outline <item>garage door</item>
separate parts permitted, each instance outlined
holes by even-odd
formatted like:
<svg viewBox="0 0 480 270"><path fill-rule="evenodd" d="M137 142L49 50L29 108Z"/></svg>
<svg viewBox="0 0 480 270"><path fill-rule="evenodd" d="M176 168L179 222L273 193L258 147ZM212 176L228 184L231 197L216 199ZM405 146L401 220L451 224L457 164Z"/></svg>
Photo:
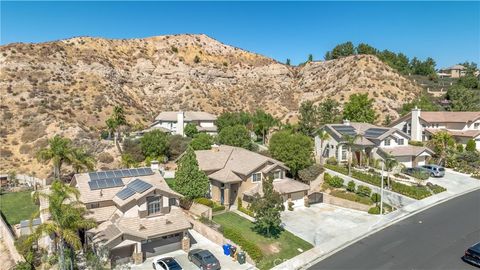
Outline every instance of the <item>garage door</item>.
<svg viewBox="0 0 480 270"><path fill-rule="evenodd" d="M114 266L116 265L120 265L125 264L131 262L131 258L134 251L134 247L135 246L132 245L128 246L112 249L110 253L111 261Z"/></svg>
<svg viewBox="0 0 480 270"><path fill-rule="evenodd" d="M147 258L150 257L170 252L181 249L181 245L182 233L177 233L171 235L149 240L148 239L146 243L142 243L142 250Z"/></svg>

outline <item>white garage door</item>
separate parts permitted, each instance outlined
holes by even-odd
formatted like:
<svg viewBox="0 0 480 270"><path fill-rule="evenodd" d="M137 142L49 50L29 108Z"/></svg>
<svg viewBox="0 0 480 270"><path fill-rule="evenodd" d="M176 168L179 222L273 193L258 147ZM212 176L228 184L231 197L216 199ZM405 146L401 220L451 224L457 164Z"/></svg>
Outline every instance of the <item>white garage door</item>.
<svg viewBox="0 0 480 270"><path fill-rule="evenodd" d="M150 257L170 252L181 249L181 245L182 233L178 233L170 235L150 240L147 241L147 243L142 243L142 250L147 258Z"/></svg>

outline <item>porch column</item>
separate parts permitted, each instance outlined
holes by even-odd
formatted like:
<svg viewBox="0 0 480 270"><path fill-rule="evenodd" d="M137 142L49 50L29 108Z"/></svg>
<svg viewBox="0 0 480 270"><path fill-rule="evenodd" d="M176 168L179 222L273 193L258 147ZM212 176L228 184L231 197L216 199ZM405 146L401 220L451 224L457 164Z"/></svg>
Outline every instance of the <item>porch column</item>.
<svg viewBox="0 0 480 270"><path fill-rule="evenodd" d="M231 184L225 184L224 189L224 204L226 208L227 206L227 209L230 205L230 200L231 194L230 196L231 188Z"/></svg>
<svg viewBox="0 0 480 270"><path fill-rule="evenodd" d="M132 257L133 257L134 264L142 264L143 262L143 255L142 251L141 242L137 242L134 247L134 253Z"/></svg>

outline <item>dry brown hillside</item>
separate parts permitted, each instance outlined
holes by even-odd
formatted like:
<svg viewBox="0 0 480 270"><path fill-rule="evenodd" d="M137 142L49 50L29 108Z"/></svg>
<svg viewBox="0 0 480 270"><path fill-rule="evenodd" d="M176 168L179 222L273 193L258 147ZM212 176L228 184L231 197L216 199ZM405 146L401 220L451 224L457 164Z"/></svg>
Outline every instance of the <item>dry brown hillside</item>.
<svg viewBox="0 0 480 270"><path fill-rule="evenodd" d="M300 103L305 100L321 101L324 97L331 97L343 102L353 93L365 92L375 99L375 105L378 111L396 115L395 110L406 100L412 99L420 91L419 87L398 74L374 56L354 56L328 62L312 62L300 67L290 67L269 58L223 44L205 35L175 35L139 39L117 40L83 37L37 44L11 44L0 47L1 66L0 85L2 96L2 138L0 172L14 169L18 172L37 171L37 175L45 175L47 169L34 160L34 151L46 144L46 138L57 133L63 134L86 146L97 154L106 152L113 156L117 155L113 146L98 140L98 134L114 105L123 104L131 123L149 123L160 110L203 110L214 113L227 111L264 109L285 120L294 117ZM108 158L103 157L99 167L113 166Z"/></svg>

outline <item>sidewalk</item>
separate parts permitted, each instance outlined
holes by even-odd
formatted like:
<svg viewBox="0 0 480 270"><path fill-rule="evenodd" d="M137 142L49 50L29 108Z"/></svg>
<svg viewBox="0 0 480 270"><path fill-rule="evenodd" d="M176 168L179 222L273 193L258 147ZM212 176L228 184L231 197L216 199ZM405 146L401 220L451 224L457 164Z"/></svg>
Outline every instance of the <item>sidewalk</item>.
<svg viewBox="0 0 480 270"><path fill-rule="evenodd" d="M345 233L333 240L318 245L312 249L301 254L273 268L278 270L289 269L306 269L332 254L364 238L408 217L448 200L472 191L480 189L480 181L464 175L448 173L444 178L429 179L430 182L446 185L448 182L447 191L429 197L418 201L413 202L393 212L383 216L378 222L372 225L367 224L358 226L356 230ZM348 179L348 177L340 174L343 178ZM332 171L332 174L337 174Z"/></svg>

